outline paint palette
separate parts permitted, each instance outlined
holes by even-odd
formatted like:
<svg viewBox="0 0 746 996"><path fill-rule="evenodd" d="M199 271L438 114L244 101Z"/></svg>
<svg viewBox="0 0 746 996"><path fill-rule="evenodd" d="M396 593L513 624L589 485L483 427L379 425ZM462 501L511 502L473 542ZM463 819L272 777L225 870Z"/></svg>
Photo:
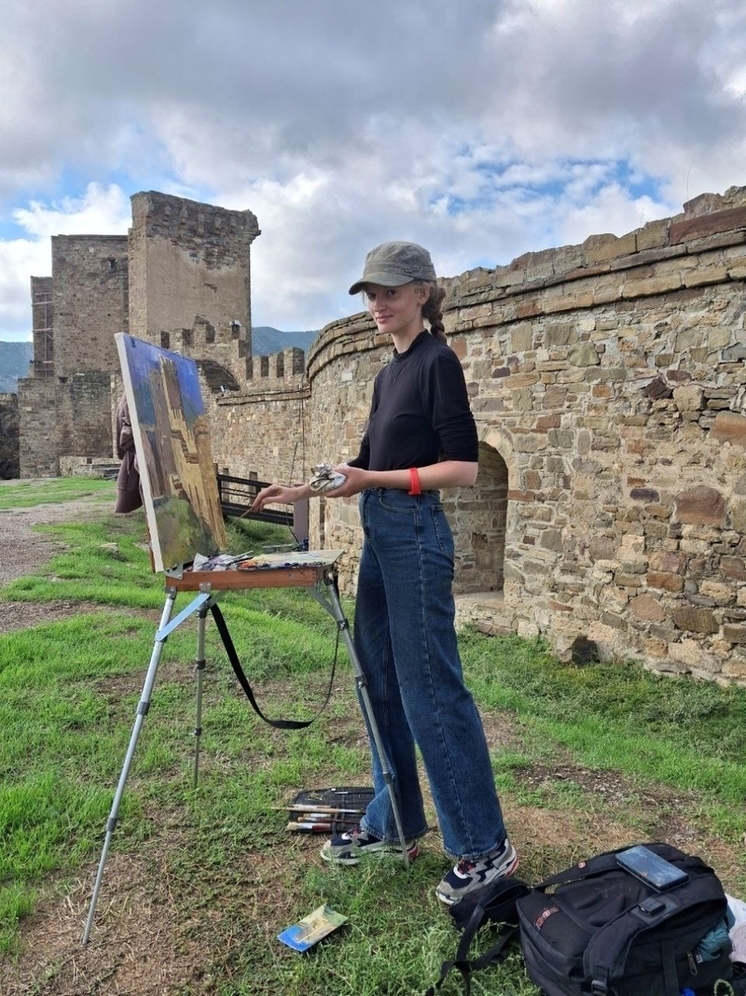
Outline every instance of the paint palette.
<svg viewBox="0 0 746 996"><path fill-rule="evenodd" d="M277 936L280 941L298 952L305 952L326 936L348 921L347 917L334 911L326 905L322 905L295 924L287 928Z"/></svg>

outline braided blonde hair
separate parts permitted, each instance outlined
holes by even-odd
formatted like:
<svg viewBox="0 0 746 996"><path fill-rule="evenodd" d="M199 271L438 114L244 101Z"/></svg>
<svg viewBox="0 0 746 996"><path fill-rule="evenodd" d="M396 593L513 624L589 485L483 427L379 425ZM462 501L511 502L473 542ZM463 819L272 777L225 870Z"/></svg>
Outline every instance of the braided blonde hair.
<svg viewBox="0 0 746 996"><path fill-rule="evenodd" d="M434 281L423 281L422 285L430 289L428 297L423 306L422 311L423 317L430 323L430 333L437 339L444 343L447 343L444 327L442 305L446 295L445 290Z"/></svg>

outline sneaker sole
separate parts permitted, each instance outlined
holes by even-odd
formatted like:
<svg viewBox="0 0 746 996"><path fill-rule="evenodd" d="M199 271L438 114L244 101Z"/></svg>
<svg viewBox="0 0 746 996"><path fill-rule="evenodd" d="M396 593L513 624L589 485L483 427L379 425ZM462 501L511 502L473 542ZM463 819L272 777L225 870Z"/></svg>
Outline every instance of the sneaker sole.
<svg viewBox="0 0 746 996"><path fill-rule="evenodd" d="M519 856L516 850L514 859L505 871L495 878L491 879L486 885L498 880L510 878L514 875L519 865ZM436 887L436 896L440 901L449 906L455 905L468 894L468 890L461 896L455 896L442 892Z"/></svg>

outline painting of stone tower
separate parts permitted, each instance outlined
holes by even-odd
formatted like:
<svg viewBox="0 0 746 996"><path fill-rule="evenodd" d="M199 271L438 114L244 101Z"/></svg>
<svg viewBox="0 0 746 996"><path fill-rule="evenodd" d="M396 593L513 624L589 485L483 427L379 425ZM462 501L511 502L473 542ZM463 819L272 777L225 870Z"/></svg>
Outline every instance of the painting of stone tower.
<svg viewBox="0 0 746 996"><path fill-rule="evenodd" d="M171 570L193 561L196 555L210 556L225 548L226 538L197 368L194 361L120 332L116 338L138 457L141 490L149 528L154 569Z"/></svg>

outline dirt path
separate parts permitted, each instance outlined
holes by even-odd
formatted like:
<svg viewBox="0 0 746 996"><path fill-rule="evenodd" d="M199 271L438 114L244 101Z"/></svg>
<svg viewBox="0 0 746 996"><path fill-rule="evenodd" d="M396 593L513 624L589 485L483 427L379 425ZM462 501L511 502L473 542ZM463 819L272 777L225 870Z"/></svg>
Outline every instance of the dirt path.
<svg viewBox="0 0 746 996"><path fill-rule="evenodd" d="M99 497L87 496L79 499L39 505L28 508L0 510L0 587L15 579L34 573L64 548L33 528L36 526L100 518L111 512L111 507ZM80 604L62 600L48 603L18 602L0 602L0 633L7 632L66 617L85 611Z"/></svg>

